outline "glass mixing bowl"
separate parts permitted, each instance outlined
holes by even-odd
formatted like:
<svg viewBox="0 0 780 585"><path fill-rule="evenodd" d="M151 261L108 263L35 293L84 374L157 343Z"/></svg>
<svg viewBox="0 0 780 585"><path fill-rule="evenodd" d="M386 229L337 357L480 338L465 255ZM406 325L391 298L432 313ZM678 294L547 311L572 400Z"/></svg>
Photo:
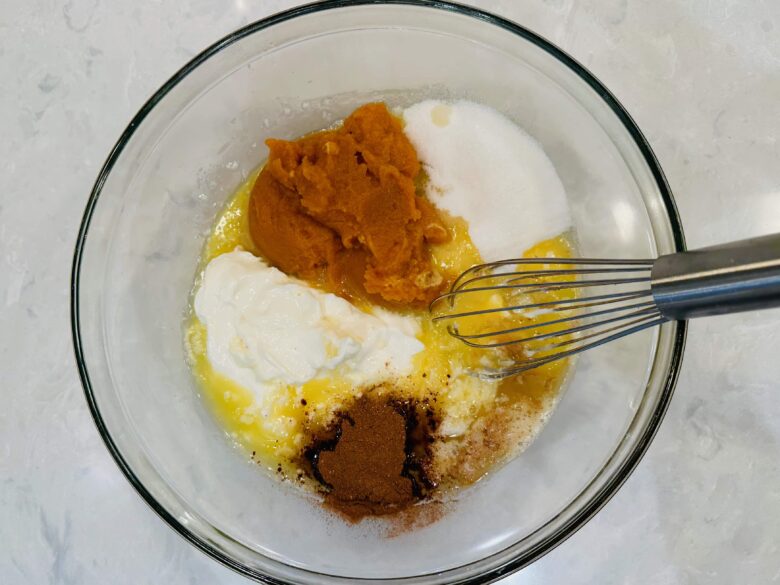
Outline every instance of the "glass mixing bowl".
<svg viewBox="0 0 780 585"><path fill-rule="evenodd" d="M125 475L151 507L173 528L201 550L243 574L266 582L317 583L359 582L450 583L487 582L522 567L553 548L586 522L616 491L640 459L658 427L670 399L683 352L685 323L674 323L624 339L581 356L564 397L534 444L522 455L454 497L446 514L436 523L389 538L369 523L350 526L322 511L311 498L263 473L230 443L203 404L184 359L182 325L204 238L227 197L266 156L265 137L291 138L333 124L363 102L380 99L398 107L426 98L465 98L496 107L535 137L551 158L568 193L580 254L595 257L651 257L684 249L683 234L670 191L646 140L620 104L588 71L560 50L522 27L474 9L446 3L338 1L301 7L247 26L210 47L184 67L143 106L111 152L97 180L86 209L74 257L72 309L74 343L86 397L101 435Z"/></svg>

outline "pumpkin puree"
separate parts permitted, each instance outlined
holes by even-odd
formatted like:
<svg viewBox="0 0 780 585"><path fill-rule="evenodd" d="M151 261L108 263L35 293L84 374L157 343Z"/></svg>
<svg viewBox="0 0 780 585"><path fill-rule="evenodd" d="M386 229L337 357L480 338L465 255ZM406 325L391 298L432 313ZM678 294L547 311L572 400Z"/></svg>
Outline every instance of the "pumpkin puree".
<svg viewBox="0 0 780 585"><path fill-rule="evenodd" d="M435 268L428 245L446 242L451 237L436 209L425 197L416 194L415 183L421 168L415 149L404 134L401 122L381 103L370 103L355 110L338 129L316 132L295 141L271 139L265 141L270 150L268 160L253 187L248 208L249 227L252 239L259 250L270 262L286 273L312 282L319 282L346 298L373 295L393 304L418 306L429 302L447 286L449 280Z"/></svg>

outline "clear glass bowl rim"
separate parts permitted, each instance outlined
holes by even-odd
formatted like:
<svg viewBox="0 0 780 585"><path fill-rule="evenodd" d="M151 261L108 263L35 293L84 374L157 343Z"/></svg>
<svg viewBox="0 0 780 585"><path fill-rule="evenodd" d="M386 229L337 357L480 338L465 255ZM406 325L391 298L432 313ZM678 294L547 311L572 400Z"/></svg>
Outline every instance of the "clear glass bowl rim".
<svg viewBox="0 0 780 585"><path fill-rule="evenodd" d="M109 452L131 485L158 516L187 541L220 563L245 576L266 583L282 585L286 583L238 562L189 530L157 501L134 473L115 444L98 408L82 348L79 318L79 284L81 259L93 212L105 182L129 140L151 110L180 82L202 63L239 40L269 27L302 16L329 10L354 6L389 5L424 7L456 13L483 21L515 34L551 55L596 91L632 138L654 178L672 231L675 250L680 253L686 249L682 225L673 195L662 170L648 142L634 121L616 97L585 67L557 46L521 25L477 8L442 0L326 0L299 6L256 21L237 30L208 47L181 68L149 98L130 122L110 152L100 171L90 194L80 226L74 252L71 276L71 328L76 362L87 402L95 424ZM521 551L508 562L456 582L462 584L489 583L513 573L545 555L572 535L597 513L612 497L632 473L654 438L669 405L680 370L686 338L687 322L674 322L673 345L667 375L663 383L656 409L633 450L621 464L611 480L567 522L537 546L527 551ZM445 571L454 574L481 564L490 564L491 558L500 556L504 550L475 562ZM343 582L367 582L360 578L338 577ZM401 582L419 577L399 579L376 579L372 581ZM297 569L313 576L318 573ZM336 577L332 575L321 575L325 578Z"/></svg>

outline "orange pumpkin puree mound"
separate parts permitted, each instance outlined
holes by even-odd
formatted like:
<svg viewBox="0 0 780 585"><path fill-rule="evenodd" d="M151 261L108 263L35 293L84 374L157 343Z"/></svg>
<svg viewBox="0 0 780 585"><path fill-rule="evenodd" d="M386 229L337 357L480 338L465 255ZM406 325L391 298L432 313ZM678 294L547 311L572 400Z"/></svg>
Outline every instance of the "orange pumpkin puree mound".
<svg viewBox="0 0 780 585"><path fill-rule="evenodd" d="M249 228L254 243L270 262L286 273L311 281L324 282L336 292L349 296L349 287L357 282L367 292L392 303L417 305L428 302L443 290L446 281L432 263L427 245L447 241L450 235L434 206L415 191L415 179L421 170L415 149L404 134L401 124L382 103L370 103L355 110L338 129L318 132L294 141L271 139L266 141L270 151L267 163L256 180L249 202Z"/></svg>

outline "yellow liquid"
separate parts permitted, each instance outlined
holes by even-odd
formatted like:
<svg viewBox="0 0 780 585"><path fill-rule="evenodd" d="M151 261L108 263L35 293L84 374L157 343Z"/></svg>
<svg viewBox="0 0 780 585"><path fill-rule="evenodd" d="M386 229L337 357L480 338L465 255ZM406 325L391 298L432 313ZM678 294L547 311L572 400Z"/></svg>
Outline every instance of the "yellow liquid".
<svg viewBox="0 0 780 585"><path fill-rule="evenodd" d="M486 355L490 356L492 351L472 348L449 334L445 324L432 322L426 315L422 315L422 340L428 350L417 355L416 369L429 372L434 382L445 385L454 370L463 369L477 371L486 369L484 361ZM537 410L545 408L545 400L558 391L568 369L568 359L547 364L513 377L501 380L496 391L510 402L524 402ZM483 261L470 239L465 221L455 220L454 239L441 249L433 251L436 261L441 265L454 267L457 274ZM496 331L525 324L539 325L554 318L551 314L538 315L526 323L518 323L518 316L503 313L469 318L467 325L475 332L486 331ZM506 307L509 303L506 297L493 292L478 292L459 297L454 307L449 312L475 311L494 308ZM572 246L565 237L561 236L537 244L522 255L527 258L567 258L572 256ZM573 298L574 294L570 289L528 294L523 302L538 303ZM564 325L547 327L544 333L562 329ZM563 275L544 279L548 282L564 280ZM542 332L536 327L526 332L528 336ZM543 266L535 264L524 267L529 271ZM449 406L447 402L450 397L445 393L445 408Z"/></svg>
<svg viewBox="0 0 780 585"><path fill-rule="evenodd" d="M289 473L295 473L291 460L299 453L304 441L303 428L326 422L334 409L354 396L355 388L344 378L337 375L310 381L299 387L280 385L269 404L258 405L252 393L214 370L206 356L206 328L193 316L185 331L192 369L206 400L218 421L230 437L252 454L252 458L260 464ZM451 336L443 325L431 323L427 311L415 311L421 325L420 339L427 348L415 356L413 373L406 380L394 381L410 396L422 397L434 395L444 412L456 412L473 419L485 410L497 396L505 396L510 402L523 401L541 406L542 399L556 393L567 371L567 361L555 362L499 383L486 382L469 376L467 370L479 369L484 353L467 346ZM240 247L255 252L248 227L247 210L252 187L257 176L256 171L239 188L221 213L204 247L202 262L203 266L216 257ZM483 260L468 234L468 225L461 218L445 218L452 236L449 242L431 248L434 261L442 273L457 274ZM524 254L529 257L571 257L571 245L563 236L539 243ZM473 310L496 306L502 300L494 296L474 294L466 308ZM556 291L533 298L537 302L565 297L565 292ZM489 317L481 325L494 326ZM461 384L452 386L455 379L460 379Z"/></svg>

